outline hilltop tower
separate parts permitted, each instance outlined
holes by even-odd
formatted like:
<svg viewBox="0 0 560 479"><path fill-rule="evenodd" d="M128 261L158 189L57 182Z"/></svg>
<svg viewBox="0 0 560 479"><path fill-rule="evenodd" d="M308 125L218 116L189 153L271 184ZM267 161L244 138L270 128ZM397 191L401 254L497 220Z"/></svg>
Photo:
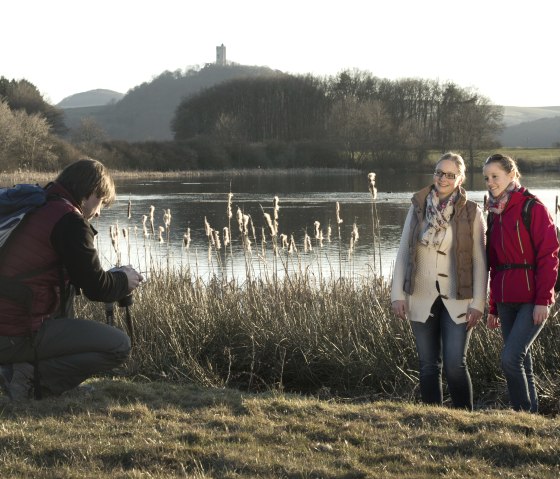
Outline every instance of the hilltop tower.
<svg viewBox="0 0 560 479"><path fill-rule="evenodd" d="M226 48L222 42L221 46L217 46L216 49L216 65L225 66L226 64Z"/></svg>

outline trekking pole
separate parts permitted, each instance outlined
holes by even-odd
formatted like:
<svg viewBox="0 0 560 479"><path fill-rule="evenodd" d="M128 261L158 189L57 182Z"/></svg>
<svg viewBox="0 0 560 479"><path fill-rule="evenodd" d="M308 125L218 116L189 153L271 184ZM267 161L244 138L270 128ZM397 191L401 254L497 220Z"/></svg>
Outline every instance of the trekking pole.
<svg viewBox="0 0 560 479"><path fill-rule="evenodd" d="M105 304L105 312L107 323L108 325L113 326L114 324L114 303L112 302L108 302L106 303Z"/></svg>
<svg viewBox="0 0 560 479"><path fill-rule="evenodd" d="M132 292L119 300L118 303L121 308L125 308L125 312L126 324L131 342L131 346L135 345L134 344L134 332L133 323L131 315L130 308L133 304L133 299Z"/></svg>

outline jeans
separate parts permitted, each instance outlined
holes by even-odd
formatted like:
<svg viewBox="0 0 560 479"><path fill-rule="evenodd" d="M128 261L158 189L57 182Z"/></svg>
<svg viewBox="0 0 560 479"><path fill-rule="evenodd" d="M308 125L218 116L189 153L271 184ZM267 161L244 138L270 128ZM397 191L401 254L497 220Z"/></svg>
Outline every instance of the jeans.
<svg viewBox="0 0 560 479"><path fill-rule="evenodd" d="M442 366L445 372L448 388L454 407L473 410L473 398L471 378L467 367L466 358L471 331L467 331L465 323L456 324L450 316L441 299L437 299L432 308L432 316L424 323L412 321L411 326L415 336L420 368L420 388L422 401L427 404L443 405Z"/></svg>
<svg viewBox="0 0 560 479"><path fill-rule="evenodd" d="M514 410L536 412L538 411L538 403L530 347L544 326L544 322L538 326L533 323L533 314L534 304L528 303L498 303L497 307L500 320L504 344L501 359L502 370L506 378L511 405Z"/></svg>

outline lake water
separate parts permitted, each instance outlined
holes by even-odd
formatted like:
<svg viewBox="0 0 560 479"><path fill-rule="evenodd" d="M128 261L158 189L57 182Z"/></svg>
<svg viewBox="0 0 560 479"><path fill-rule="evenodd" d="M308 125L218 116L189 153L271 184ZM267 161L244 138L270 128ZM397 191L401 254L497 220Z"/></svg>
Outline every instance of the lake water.
<svg viewBox="0 0 560 479"><path fill-rule="evenodd" d="M288 271L296 270L320 277L368 277L372 273L390 277L410 199L411 194L431 182L431 174L378 173L376 178L377 198L374 203L368 189L367 174L337 174L318 172L291 174L217 174L210 177L163 180L117 180L117 202L92 223L98 231L98 246L104 265L131 264L142 271L155 267L188 267L204 280L216 275L243 280L248 276L276 275L283 276ZM560 173L524 176L521 181L553 211L560 188ZM276 195L279 199L278 232L294 238L297 252L290 254L279 246L277 255L273 255L273 244L263 212L273 216L273 200ZM209 252L209 241L205 231L205 217L210 227L218 231L223 242L223 228L231 226L232 238L231 247L217 251L213 246ZM255 228L256 243L251 232L251 253L244 248L236 217L237 209L251 217ZM470 198L482 204L485 193L482 175L478 174L465 182ZM143 238L142 215L149 216L151 205L154 209L155 237ZM162 234L163 243L158 240L158 227L164 227L164 212L168 208L171 213L170 227ZM112 244L109 231L112 224L119 233L118 244L119 258ZM374 250L373 218L378 218L379 228L375 234L380 240ZM350 252L350 245L355 223L360 237ZM233 193L231 225L227 214L228 194ZM188 250L183 247L183 236L189 227L191 240ZM304 239L306 234L310 237L312 249L304 250ZM340 204L340 240L336 211L336 202ZM323 237L322 247L316 236L316 221ZM329 243L326 229L330 225L332 231ZM131 204L131 218L127 218L129 200ZM261 243L264 228L266 243ZM127 230L128 238L123 235L123 229Z"/></svg>

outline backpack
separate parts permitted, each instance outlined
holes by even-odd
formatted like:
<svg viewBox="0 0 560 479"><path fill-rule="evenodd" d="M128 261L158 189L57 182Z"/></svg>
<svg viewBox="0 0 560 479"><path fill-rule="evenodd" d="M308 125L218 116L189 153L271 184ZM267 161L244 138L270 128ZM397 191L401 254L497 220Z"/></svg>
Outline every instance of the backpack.
<svg viewBox="0 0 560 479"><path fill-rule="evenodd" d="M526 189L522 194L527 197L524 203L521 214L522 222L532 241L531 234L530 236L531 228L530 230L532 209L536 201L540 201L535 196ZM487 216L486 244L487 252L487 258L488 260L489 237L492 226L494 213L489 212ZM555 293L560 291L560 266L557 273L557 277L554 288ZM560 244L560 228L555 225L556 236Z"/></svg>
<svg viewBox="0 0 560 479"><path fill-rule="evenodd" d="M0 262L2 261L3 247L16 229L28 213L45 204L47 200L47 195L46 190L38 185L24 184L20 184L9 188L0 188ZM34 272L24 275L20 275L14 278L8 278L0 276L0 296L30 307L32 296L32 291L20 281L36 273Z"/></svg>

